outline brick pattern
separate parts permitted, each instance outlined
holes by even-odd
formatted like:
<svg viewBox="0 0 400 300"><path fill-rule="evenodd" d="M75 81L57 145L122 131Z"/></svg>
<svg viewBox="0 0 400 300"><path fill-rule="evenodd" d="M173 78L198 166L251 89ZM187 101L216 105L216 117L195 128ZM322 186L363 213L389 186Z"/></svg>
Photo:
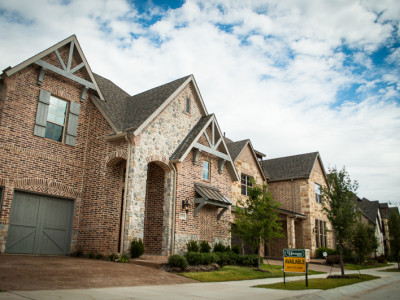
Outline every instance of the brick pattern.
<svg viewBox="0 0 400 300"><path fill-rule="evenodd" d="M148 166L146 193L146 203L144 227L144 236L145 254L150 254L161 255L162 249L162 239L163 217L164 187L164 178L165 176L163 168L154 163L150 163Z"/></svg>
<svg viewBox="0 0 400 300"><path fill-rule="evenodd" d="M117 252L118 246L122 189L122 172L125 162L125 158L112 167L105 163L109 154L127 150L125 142L108 142L104 139L112 130L103 117L89 99L90 92L84 102L80 102L82 85L47 71L41 86L36 85L40 68L32 64L3 81L0 97L0 166L1 164L0 177L4 182L5 194L0 216L0 251L4 253L14 190L37 192L53 196L60 196L74 199L75 205L71 250L81 249L85 251L95 251L104 253ZM79 117L77 143L74 147L44 138L34 136L33 132L40 89L48 90L55 96L68 101L73 101L81 104L81 111ZM66 63L69 52L67 47L59 51ZM85 71L81 70L74 74L86 79ZM43 59L54 62L54 53ZM72 66L77 65L81 61L73 61Z"/></svg>

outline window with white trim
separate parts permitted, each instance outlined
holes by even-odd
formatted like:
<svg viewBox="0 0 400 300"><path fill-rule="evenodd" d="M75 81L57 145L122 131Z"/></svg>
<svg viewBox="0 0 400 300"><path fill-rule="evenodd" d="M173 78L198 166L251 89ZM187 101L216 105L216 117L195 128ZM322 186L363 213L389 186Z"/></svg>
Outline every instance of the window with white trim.
<svg viewBox="0 0 400 300"><path fill-rule="evenodd" d="M210 162L205 160L203 162L203 180L210 180Z"/></svg>
<svg viewBox="0 0 400 300"><path fill-rule="evenodd" d="M321 190L321 186L319 184L315 183L315 192L316 202L318 203L322 203Z"/></svg>
<svg viewBox="0 0 400 300"><path fill-rule="evenodd" d="M316 247L318 248L323 247L327 247L327 234L326 223L327 222L316 219L315 220L315 225L314 230L316 242Z"/></svg>
<svg viewBox="0 0 400 300"><path fill-rule="evenodd" d="M251 178L253 178L249 176L244 174L241 174L241 194L244 195L248 196L248 187L252 187Z"/></svg>
<svg viewBox="0 0 400 300"><path fill-rule="evenodd" d="M65 127L66 115L68 106L68 102L58 98L51 96L50 99L49 109L47 117L47 124L46 128L45 137L59 142L63 142L63 136L65 131Z"/></svg>

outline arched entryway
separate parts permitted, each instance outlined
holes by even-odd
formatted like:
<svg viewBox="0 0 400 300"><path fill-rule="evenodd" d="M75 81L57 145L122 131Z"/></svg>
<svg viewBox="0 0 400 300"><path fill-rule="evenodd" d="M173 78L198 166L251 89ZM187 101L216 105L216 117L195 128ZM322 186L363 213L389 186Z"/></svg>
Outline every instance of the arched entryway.
<svg viewBox="0 0 400 300"><path fill-rule="evenodd" d="M144 232L144 236L145 254L156 255L163 255L163 237L165 233L165 220L164 216L165 210L165 200L167 192L165 185L168 167L164 164L160 162L150 162L148 165L147 175L145 209Z"/></svg>

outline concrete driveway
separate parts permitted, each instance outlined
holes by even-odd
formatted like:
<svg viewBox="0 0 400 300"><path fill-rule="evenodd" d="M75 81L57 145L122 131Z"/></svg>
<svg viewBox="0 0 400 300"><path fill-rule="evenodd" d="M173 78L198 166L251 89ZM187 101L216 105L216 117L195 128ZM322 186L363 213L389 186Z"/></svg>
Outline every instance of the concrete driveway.
<svg viewBox="0 0 400 300"><path fill-rule="evenodd" d="M188 283L195 283L196 281L166 272L158 269L141 266L128 263L117 263L90 259L55 256L12 255L0 254L0 289L7 291L25 291L44 290L67 289L78 289L133 286L164 285Z"/></svg>

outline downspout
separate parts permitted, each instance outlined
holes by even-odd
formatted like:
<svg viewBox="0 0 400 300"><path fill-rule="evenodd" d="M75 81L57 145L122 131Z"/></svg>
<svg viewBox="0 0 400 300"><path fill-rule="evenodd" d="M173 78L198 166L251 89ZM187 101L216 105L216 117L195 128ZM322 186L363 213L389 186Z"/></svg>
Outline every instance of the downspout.
<svg viewBox="0 0 400 300"><path fill-rule="evenodd" d="M294 212L296 212L295 201L295 196L294 185L294 181L292 177L291 182L292 197L293 211ZM294 229L293 226L294 222L290 222L290 234L291 248L293 248L293 233Z"/></svg>
<svg viewBox="0 0 400 300"><path fill-rule="evenodd" d="M172 202L173 200L172 207L172 219L171 238L171 255L174 255L175 253L175 232L176 212L176 197L177 191L176 193L177 179L177 170L174 164L172 163L170 163L171 166L173 170L174 175L173 182L173 193L172 198L173 196Z"/></svg>
<svg viewBox="0 0 400 300"><path fill-rule="evenodd" d="M128 143L128 155L126 163L125 181L124 194L123 205L122 210L123 216L122 214L121 234L121 240L120 245L121 253L123 253L124 249L123 247L124 243L125 226L126 210L126 206L128 191L128 187L129 169L131 157L131 142L129 139L128 135L129 134L125 135L125 139Z"/></svg>

